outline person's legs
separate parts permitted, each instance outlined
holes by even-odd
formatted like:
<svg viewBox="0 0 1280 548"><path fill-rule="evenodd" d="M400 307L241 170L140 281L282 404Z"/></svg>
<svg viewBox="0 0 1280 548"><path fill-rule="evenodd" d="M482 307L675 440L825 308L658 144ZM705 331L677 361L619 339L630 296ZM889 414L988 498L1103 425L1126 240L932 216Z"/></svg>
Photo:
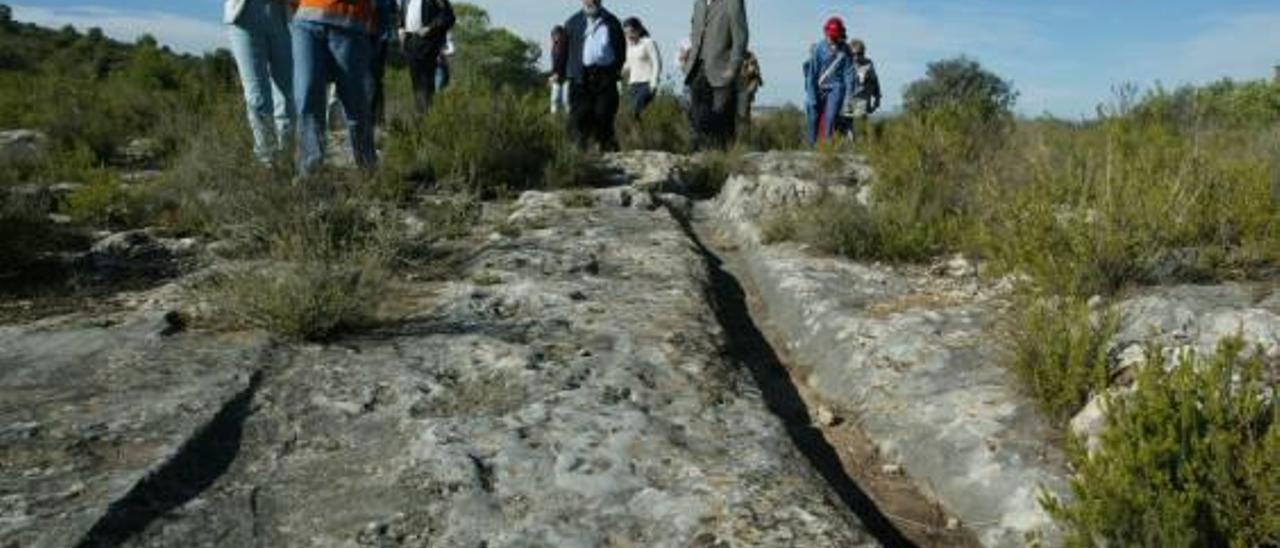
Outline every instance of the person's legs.
<svg viewBox="0 0 1280 548"><path fill-rule="evenodd" d="M653 97L649 84L642 83L640 84L633 84L629 86L630 109L635 120L639 122L644 111L652 101Z"/></svg>
<svg viewBox="0 0 1280 548"><path fill-rule="evenodd" d="M447 60L438 62L438 65L436 69L435 86L436 91L442 91L448 87L451 82L451 68L449 62Z"/></svg>
<svg viewBox="0 0 1280 548"><path fill-rule="evenodd" d="M435 93L437 61L439 53L438 49L421 47L420 38L410 37L405 48L405 54L415 95L415 102L420 113L425 113L429 108Z"/></svg>
<svg viewBox="0 0 1280 548"><path fill-rule="evenodd" d="M706 77L701 64L694 68L695 73L689 89L690 95L690 116L694 132L694 141L695 149L701 149L711 146L713 131L712 113L713 89Z"/></svg>
<svg viewBox="0 0 1280 548"><path fill-rule="evenodd" d="M595 118L594 123L596 132L595 134L602 151L611 152L619 150L616 134L615 124L621 100L616 81L609 78L598 78L596 84Z"/></svg>
<svg viewBox="0 0 1280 548"><path fill-rule="evenodd" d="M738 93L736 108L736 116L738 125L744 129L749 127L751 122L751 111L754 98L754 93L745 89L741 89Z"/></svg>
<svg viewBox="0 0 1280 548"><path fill-rule="evenodd" d="M569 83L569 116L568 125L570 134L579 149L585 150L588 145L588 138L592 130L592 124L594 99L585 81L574 81Z"/></svg>
<svg viewBox="0 0 1280 548"><path fill-rule="evenodd" d="M560 113L564 92L565 94L564 84L552 83L550 85L550 96L551 104L550 111L553 115Z"/></svg>
<svg viewBox="0 0 1280 548"><path fill-rule="evenodd" d="M294 84L295 100L298 110L299 136L299 172L304 176L311 174L323 164L324 156L326 121L327 87L329 76L330 55L327 45L326 30L323 26L306 22L295 22L292 27L292 46L294 57Z"/></svg>
<svg viewBox="0 0 1280 548"><path fill-rule="evenodd" d="M359 167L368 169L376 165L377 157L375 145L371 98L373 87L371 68L373 49L370 37L364 32L333 28L328 32L328 45L334 65L337 93L346 115L347 128L356 163Z"/></svg>
<svg viewBox="0 0 1280 548"><path fill-rule="evenodd" d="M289 28L289 16L286 5L279 2L268 2L267 47L269 70L272 83L274 113L276 132L276 153L285 153L291 149L296 130L295 125L297 113L295 104L293 83L294 73L294 58L292 50L292 39Z"/></svg>
<svg viewBox="0 0 1280 548"><path fill-rule="evenodd" d="M273 104L271 78L265 41L258 31L238 25L228 26L228 36L231 50L237 66L242 85L248 119L253 136L255 157L261 161L269 161L274 151L276 136L273 127Z"/></svg>
<svg viewBox="0 0 1280 548"><path fill-rule="evenodd" d="M810 146L816 145L818 141L822 114L822 103L823 99L820 94L817 104L806 104L806 135L807 141Z"/></svg>
<svg viewBox="0 0 1280 548"><path fill-rule="evenodd" d="M390 44L388 40L378 38L373 41L372 58L370 68L372 79L371 112L375 125L385 123L385 90L384 86L385 70Z"/></svg>
<svg viewBox="0 0 1280 548"><path fill-rule="evenodd" d="M836 134L840 113L843 105L844 93L843 89L835 89L826 93L823 102L823 107L820 139L823 141L828 141Z"/></svg>
<svg viewBox="0 0 1280 548"><path fill-rule="evenodd" d="M713 89L712 102L713 133L716 146L723 148L731 144L735 136L737 110L735 106L736 100L736 88L731 84L726 86Z"/></svg>

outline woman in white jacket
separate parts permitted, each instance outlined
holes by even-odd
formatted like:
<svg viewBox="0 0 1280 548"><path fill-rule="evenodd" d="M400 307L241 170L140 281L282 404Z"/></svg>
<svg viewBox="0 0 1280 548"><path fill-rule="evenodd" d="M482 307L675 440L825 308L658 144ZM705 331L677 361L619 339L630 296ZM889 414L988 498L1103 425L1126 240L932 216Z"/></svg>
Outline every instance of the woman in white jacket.
<svg viewBox="0 0 1280 548"><path fill-rule="evenodd" d="M628 42L626 62L622 70L627 75L628 89L633 115L638 122L643 112L655 98L659 88L662 69L662 59L657 44L650 36L646 28L638 18L632 17L624 20L623 27Z"/></svg>
<svg viewBox="0 0 1280 548"><path fill-rule="evenodd" d="M289 27L290 9L287 0L224 0L224 21L227 25L231 51L236 61L244 93L250 125L254 140L254 154L262 163L270 162L274 156L288 151L292 143L295 115L293 87L293 59Z"/></svg>

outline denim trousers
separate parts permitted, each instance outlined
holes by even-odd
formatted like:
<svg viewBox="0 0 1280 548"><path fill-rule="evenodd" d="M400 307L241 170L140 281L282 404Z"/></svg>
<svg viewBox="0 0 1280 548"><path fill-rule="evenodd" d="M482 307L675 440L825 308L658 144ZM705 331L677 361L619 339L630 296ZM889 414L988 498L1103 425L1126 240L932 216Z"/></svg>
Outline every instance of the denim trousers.
<svg viewBox="0 0 1280 548"><path fill-rule="evenodd" d="M551 83L551 113L556 114L568 110L568 82L554 83Z"/></svg>
<svg viewBox="0 0 1280 548"><path fill-rule="evenodd" d="M829 140L836 132L840 114L844 104L845 91L843 87L819 89L817 104L807 104L808 129L807 134L809 144L814 145Z"/></svg>
<svg viewBox="0 0 1280 548"><path fill-rule="evenodd" d="M241 17L227 28L230 48L237 65L246 103L248 119L253 136L255 157L264 162L270 161L273 156L288 151L294 135L295 108L293 92L293 57L286 3L273 0L248 0Z"/></svg>
<svg viewBox="0 0 1280 548"><path fill-rule="evenodd" d="M342 105L351 147L358 167L369 169L377 163L372 108L373 80L371 67L374 52L371 37L363 31L308 21L295 21L292 26L294 58L294 85L299 113L299 170L305 176L313 173L324 164L327 123L327 84L331 79L335 84L337 97Z"/></svg>

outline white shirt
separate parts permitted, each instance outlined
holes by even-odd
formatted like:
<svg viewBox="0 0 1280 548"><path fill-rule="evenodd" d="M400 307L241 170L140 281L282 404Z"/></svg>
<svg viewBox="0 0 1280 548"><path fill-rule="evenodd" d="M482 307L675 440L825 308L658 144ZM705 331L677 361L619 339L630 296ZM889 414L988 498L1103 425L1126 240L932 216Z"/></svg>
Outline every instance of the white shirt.
<svg viewBox="0 0 1280 548"><path fill-rule="evenodd" d="M648 37L644 37L633 44L628 42L626 62L623 71L629 74L628 83L633 84L647 83L656 91L659 86L662 69L662 60L656 42Z"/></svg>
<svg viewBox="0 0 1280 548"><path fill-rule="evenodd" d="M601 67L611 65L615 62L616 54L610 47L610 33L603 17L587 17L586 37L584 41L583 62L583 67Z"/></svg>
<svg viewBox="0 0 1280 548"><path fill-rule="evenodd" d="M409 3L406 9L404 30L411 32L418 32L424 29L424 22L422 18L423 12L422 0L404 0Z"/></svg>

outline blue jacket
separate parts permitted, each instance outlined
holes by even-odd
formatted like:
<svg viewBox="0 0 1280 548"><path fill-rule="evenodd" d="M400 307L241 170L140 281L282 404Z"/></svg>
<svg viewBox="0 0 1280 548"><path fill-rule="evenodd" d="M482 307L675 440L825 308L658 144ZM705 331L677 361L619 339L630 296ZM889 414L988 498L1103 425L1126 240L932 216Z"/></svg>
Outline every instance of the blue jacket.
<svg viewBox="0 0 1280 548"><path fill-rule="evenodd" d="M804 63L806 105L817 105L822 91L841 90L848 96L854 93L857 86L857 75L852 52L848 45L842 42L836 44L834 49L828 47L829 43L825 41L813 45L808 61ZM823 81L823 74L829 72L829 76Z"/></svg>

